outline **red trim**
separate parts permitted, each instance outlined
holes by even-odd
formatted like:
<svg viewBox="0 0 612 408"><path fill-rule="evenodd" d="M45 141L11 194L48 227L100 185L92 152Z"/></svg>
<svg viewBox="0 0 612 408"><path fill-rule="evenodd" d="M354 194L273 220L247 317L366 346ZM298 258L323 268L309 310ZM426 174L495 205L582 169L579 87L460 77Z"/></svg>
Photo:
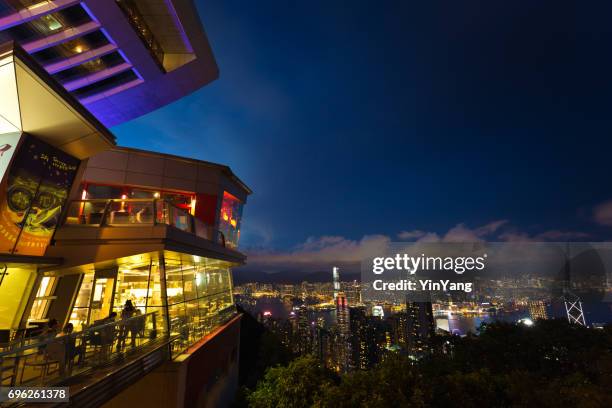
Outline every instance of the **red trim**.
<svg viewBox="0 0 612 408"><path fill-rule="evenodd" d="M215 225L217 213L217 196L211 194L198 193L196 196L196 200L195 217L199 219L205 223L209 225Z"/></svg>

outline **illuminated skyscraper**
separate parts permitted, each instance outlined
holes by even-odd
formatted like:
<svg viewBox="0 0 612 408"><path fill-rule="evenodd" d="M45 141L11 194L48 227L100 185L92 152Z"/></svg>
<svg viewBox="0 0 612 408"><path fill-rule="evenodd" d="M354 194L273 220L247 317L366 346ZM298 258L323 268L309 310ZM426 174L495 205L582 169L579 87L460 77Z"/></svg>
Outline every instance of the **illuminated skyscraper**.
<svg viewBox="0 0 612 408"><path fill-rule="evenodd" d="M334 290L333 297L334 301L336 301L338 294L339 293L341 289L340 285L339 268L337 267L333 267L333 292Z"/></svg>
<svg viewBox="0 0 612 408"><path fill-rule="evenodd" d="M336 299L336 312L337 330L338 328L337 337L338 367L339 371L344 372L348 371L350 364L351 353L350 336L350 318L348 302L346 296L343 292L338 292Z"/></svg>
<svg viewBox="0 0 612 408"><path fill-rule="evenodd" d="M407 329L407 339L409 351L416 356L422 355L423 353L427 352L430 341L435 333L435 322L431 302L407 302L406 307L407 319L406 323Z"/></svg>
<svg viewBox="0 0 612 408"><path fill-rule="evenodd" d="M546 304L542 301L529 301L528 306L529 311L530 315L533 320L541 319L545 319L544 320L548 318L548 316L546 308Z"/></svg>

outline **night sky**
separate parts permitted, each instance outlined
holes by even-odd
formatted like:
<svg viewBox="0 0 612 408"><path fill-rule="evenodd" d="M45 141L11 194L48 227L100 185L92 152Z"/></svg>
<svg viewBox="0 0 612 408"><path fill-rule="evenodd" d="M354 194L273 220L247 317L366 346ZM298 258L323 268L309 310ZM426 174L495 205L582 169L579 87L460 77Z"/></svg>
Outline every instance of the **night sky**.
<svg viewBox="0 0 612 408"><path fill-rule="evenodd" d="M196 2L221 72L219 79L186 98L148 115L113 129L122 145L162 151L227 164L254 190L244 211L242 244L256 261L268 256L315 254L322 261L344 251L357 251L369 240L478 238L492 240L602 240L612 236L612 159L612 41L612 2L516 1L396 1L305 2L208 0Z"/></svg>

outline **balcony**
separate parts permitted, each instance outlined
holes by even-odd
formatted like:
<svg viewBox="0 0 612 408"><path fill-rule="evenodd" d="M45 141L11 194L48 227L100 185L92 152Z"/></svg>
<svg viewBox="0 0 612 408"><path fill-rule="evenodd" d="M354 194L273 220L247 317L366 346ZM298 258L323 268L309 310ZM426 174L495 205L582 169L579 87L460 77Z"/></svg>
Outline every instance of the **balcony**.
<svg viewBox="0 0 612 408"><path fill-rule="evenodd" d="M98 406L165 362L175 359L195 343L218 332L222 327L238 317L236 310L232 305L213 316L194 317L188 321L171 322L169 329L167 323L168 317L155 312L122 319L105 319L79 332L69 333L44 333L34 337L17 339L9 343L0 344L0 386L20 387L27 386L69 386L71 403L78 406Z"/></svg>
<svg viewBox="0 0 612 408"><path fill-rule="evenodd" d="M188 233L194 234L198 237L217 243L225 247L225 239L222 233L210 225L206 224L182 209L165 200L157 199L94 199L90 200L75 200L70 203L62 226L77 227L138 227L160 225L168 225Z"/></svg>
<svg viewBox="0 0 612 408"><path fill-rule="evenodd" d="M109 261L140 254L169 251L232 262L237 265L245 262L245 256L226 242L224 234L211 225L205 223L182 209L163 199L92 199L88 200L76 200L69 203L65 216L55 234L52 245L48 247L46 255L65 259L63 266L67 267Z"/></svg>

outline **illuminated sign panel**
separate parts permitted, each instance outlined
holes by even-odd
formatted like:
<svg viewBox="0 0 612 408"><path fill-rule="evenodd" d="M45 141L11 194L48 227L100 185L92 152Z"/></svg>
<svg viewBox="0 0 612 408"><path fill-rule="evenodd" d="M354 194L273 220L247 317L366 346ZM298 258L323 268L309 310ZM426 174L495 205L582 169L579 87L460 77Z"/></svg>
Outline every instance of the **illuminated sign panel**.
<svg viewBox="0 0 612 408"><path fill-rule="evenodd" d="M0 186L0 252L28 255L43 255L57 225L80 161L29 135L20 148L8 173Z"/></svg>

